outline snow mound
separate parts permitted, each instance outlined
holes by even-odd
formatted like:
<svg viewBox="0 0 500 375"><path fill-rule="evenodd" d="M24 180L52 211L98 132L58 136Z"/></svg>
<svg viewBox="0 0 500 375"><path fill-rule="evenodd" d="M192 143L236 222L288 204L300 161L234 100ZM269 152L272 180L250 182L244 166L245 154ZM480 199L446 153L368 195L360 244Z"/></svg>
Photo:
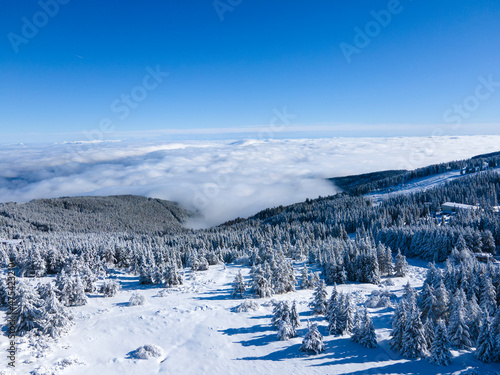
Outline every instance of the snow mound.
<svg viewBox="0 0 500 375"><path fill-rule="evenodd" d="M391 299L395 299L396 296L388 290L384 289L380 290L373 290L371 294L368 297L364 305L369 308L375 308L388 307L392 306Z"/></svg>
<svg viewBox="0 0 500 375"><path fill-rule="evenodd" d="M141 294L137 292L134 292L131 296L128 303L129 306L133 306L144 305L146 300L144 296Z"/></svg>
<svg viewBox="0 0 500 375"><path fill-rule="evenodd" d="M260 305L256 302L252 300L245 300L245 301L236 307L235 306L234 311L239 313L244 312L257 311L260 307Z"/></svg>
<svg viewBox="0 0 500 375"><path fill-rule="evenodd" d="M129 353L130 357L130 358L139 359L148 359L155 358L159 357L163 355L163 350L158 346L152 344L148 344L143 346L142 346L137 349L136 350Z"/></svg>

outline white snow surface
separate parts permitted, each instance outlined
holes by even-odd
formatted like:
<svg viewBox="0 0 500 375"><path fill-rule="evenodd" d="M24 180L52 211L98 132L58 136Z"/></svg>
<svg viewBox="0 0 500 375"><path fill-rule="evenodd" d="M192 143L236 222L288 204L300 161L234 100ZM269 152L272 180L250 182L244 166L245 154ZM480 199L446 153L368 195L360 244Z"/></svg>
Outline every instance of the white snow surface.
<svg viewBox="0 0 500 375"><path fill-rule="evenodd" d="M204 216L201 221L189 223L194 227L215 225L238 217L247 217L269 207L290 204L335 193L339 190L325 179L329 178L390 169L413 169L435 163L467 158L476 155L500 150L500 136L444 136L438 137L290 139L203 141L151 141L81 142L60 144L8 145L0 147L0 200L21 202L33 199L67 196L133 194L170 200L198 210Z"/></svg>
<svg viewBox="0 0 500 375"><path fill-rule="evenodd" d="M468 351L452 351L454 357L451 366L439 368L425 360L409 361L389 349L390 317L394 308L367 309L374 320L379 348L367 349L350 341L348 336L334 337L326 334L327 321L322 317L312 316L307 305L312 297L313 290L302 290L269 298L254 300L262 306L258 310L238 313L233 309L243 301L231 298L230 286L239 269L247 279L249 269L241 266L217 265L206 271L193 273L185 271L185 284L177 288L166 289L139 285L137 277L117 272L116 277L123 289L114 297L106 298L92 295L87 305L71 308L75 318L75 325L69 334L50 344L51 349L44 357L34 358L24 342L18 347L16 372L4 372L8 374L64 374L86 375L91 374L121 375L152 374L214 375L231 374L251 375L260 374L464 374L467 368L474 369L481 374L493 374L500 371L499 364L485 364L478 361ZM273 300L296 300L301 322L297 337L287 341L278 341L275 328L271 324ZM298 351L309 321L318 323L326 345L326 351L315 356ZM407 281L417 288L422 285L426 271L424 262L410 260L410 272L406 278L393 278L394 285L386 287L399 297ZM356 303L361 305L372 290L381 289L375 284L338 285L339 291L352 292ZM159 358L135 359L131 354L142 345L156 345L162 354ZM141 306L127 306L132 292L139 290L146 297L147 303ZM7 340L0 340L0 351L6 352ZM4 354L0 358L0 368L6 368L6 358ZM298 277L302 265L297 263L296 272ZM1 314L2 324L6 314ZM327 287L330 295L332 287Z"/></svg>

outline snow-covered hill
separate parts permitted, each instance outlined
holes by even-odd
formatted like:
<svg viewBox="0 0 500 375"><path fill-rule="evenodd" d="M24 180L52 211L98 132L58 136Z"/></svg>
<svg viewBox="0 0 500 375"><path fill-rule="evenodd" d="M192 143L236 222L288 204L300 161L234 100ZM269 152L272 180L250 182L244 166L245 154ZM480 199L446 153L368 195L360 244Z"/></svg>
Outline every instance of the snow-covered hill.
<svg viewBox="0 0 500 375"><path fill-rule="evenodd" d="M445 368L435 366L424 360L412 361L405 359L388 348L391 308L369 309L375 325L379 347L374 349L366 349L350 341L349 336L331 337L326 332L327 323L324 318L312 315L309 306L313 290L302 290L269 298L254 300L261 306L255 311L237 313L234 309L243 301L231 298L230 285L239 269L246 276L249 270L243 266L212 266L208 271L194 272L186 271L184 286L168 289L141 286L136 277L118 271L114 276L123 288L116 296L109 298L91 294L88 305L71 308L75 318L74 329L56 343L50 342L50 349L39 358L33 357L27 342L19 345L17 374L85 374L127 375L134 374L291 374L465 374L467 369L473 368L481 374L492 374L500 370L499 364L485 364L474 359L469 352L453 351L453 364ZM301 321L299 336L288 341L278 341L275 328L271 324L273 301L296 300ZM318 322L327 349L319 355L309 355L299 351L308 322ZM421 286L426 271L424 262L412 261L408 277L391 279L394 285L385 286L390 291L401 297L403 285L409 281L415 287ZM370 293L381 288L370 284L338 285L338 291L352 291L356 304L362 304ZM144 344L155 344L163 350L160 358L144 359L131 359L131 352ZM147 298L143 306L128 306L128 301L133 291L138 291ZM0 349L5 352L7 340L2 340ZM5 356L1 356L1 366L5 369Z"/></svg>

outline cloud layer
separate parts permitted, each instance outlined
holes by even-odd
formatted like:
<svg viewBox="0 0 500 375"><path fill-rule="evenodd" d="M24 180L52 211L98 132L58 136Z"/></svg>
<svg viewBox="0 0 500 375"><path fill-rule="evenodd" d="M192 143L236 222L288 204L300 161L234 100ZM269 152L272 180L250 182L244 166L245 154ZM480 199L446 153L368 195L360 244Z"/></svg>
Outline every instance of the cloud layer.
<svg viewBox="0 0 500 375"><path fill-rule="evenodd" d="M413 138L344 138L322 139L217 141L169 142L122 142L78 143L26 146L3 146L0 150L0 202L14 201L22 202L37 198L86 195L134 194L171 200L200 211L204 217L203 223L191 223L195 225L215 225L239 216L246 217L264 208L332 194L338 190L324 178L390 169L412 169L434 163L466 158L478 154L500 150L500 136L471 136L467 137Z"/></svg>

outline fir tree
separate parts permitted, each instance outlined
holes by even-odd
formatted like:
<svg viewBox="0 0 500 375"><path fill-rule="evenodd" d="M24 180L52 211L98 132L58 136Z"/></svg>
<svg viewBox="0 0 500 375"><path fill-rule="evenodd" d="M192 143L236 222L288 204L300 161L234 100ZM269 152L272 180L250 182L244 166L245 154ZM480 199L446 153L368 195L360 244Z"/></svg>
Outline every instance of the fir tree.
<svg viewBox="0 0 500 375"><path fill-rule="evenodd" d="M327 296L326 285L322 279L317 286L313 296L313 300L309 305L313 310L314 315L324 315L327 310Z"/></svg>
<svg viewBox="0 0 500 375"><path fill-rule="evenodd" d="M353 330L353 334L351 340L358 343L363 346L367 348L374 348L378 346L376 338L376 335L372 319L368 314L367 308L363 310L365 311L361 315L359 321L356 326Z"/></svg>
<svg viewBox="0 0 500 375"><path fill-rule="evenodd" d="M296 302L294 300L290 313L290 323L292 326L292 327L296 329L297 328L300 326L300 319L297 310L296 306Z"/></svg>
<svg viewBox="0 0 500 375"><path fill-rule="evenodd" d="M232 294L234 298L243 298L243 293L244 293L246 289L246 285L241 274L241 271L238 271L238 273L235 278L233 282L233 290Z"/></svg>
<svg viewBox="0 0 500 375"><path fill-rule="evenodd" d="M465 317L465 313L464 300L465 296L461 288L455 292L453 299L451 309L449 328L449 331L451 335L450 339L451 345L459 349L469 349L473 345L471 340L471 336L469 331L469 327L466 322Z"/></svg>
<svg viewBox="0 0 500 375"><path fill-rule="evenodd" d="M477 347L473 355L479 360L486 363L489 363L496 360L496 344L494 334L491 328L491 324L487 313L485 313L482 322L482 324L478 340L477 341Z"/></svg>
<svg viewBox="0 0 500 375"><path fill-rule="evenodd" d="M323 341L323 337L318 330L316 323L310 324L309 325L308 331L302 342L302 344L299 350L307 352L313 352L318 355L320 352L324 351L325 347Z"/></svg>
<svg viewBox="0 0 500 375"><path fill-rule="evenodd" d="M16 285L14 299L14 308L12 316L15 320L14 331L16 335L21 336L31 331L42 332L44 327L44 313L43 302L30 284L19 281Z"/></svg>
<svg viewBox="0 0 500 375"><path fill-rule="evenodd" d="M434 364L438 365L442 365L446 366L450 364L452 356L449 348L450 346L447 330L443 320L439 320L436 326L433 343L430 350L430 354L429 361Z"/></svg>
<svg viewBox="0 0 500 375"><path fill-rule="evenodd" d="M173 263L171 264L170 264L165 267L164 280L164 285L165 287L169 287L181 285L183 284L182 276L179 273L175 264Z"/></svg>
<svg viewBox="0 0 500 375"><path fill-rule="evenodd" d="M43 307L43 318L44 322L43 327L43 334L48 335L55 339L61 336L68 331L72 323L72 315L59 301L55 291L50 283L47 283L44 288L44 297L45 303Z"/></svg>
<svg viewBox="0 0 500 375"><path fill-rule="evenodd" d="M401 254L400 250L398 250L398 252L396 256L396 259L394 268L395 276L398 277L402 277L406 276L408 267L408 264L405 256Z"/></svg>

